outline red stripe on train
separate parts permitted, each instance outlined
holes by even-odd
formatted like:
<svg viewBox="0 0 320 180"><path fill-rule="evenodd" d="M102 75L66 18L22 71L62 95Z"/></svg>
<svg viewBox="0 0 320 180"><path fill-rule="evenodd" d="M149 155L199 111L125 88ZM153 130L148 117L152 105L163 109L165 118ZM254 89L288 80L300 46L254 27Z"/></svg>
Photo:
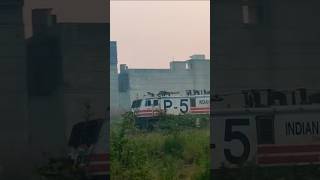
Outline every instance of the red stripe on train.
<svg viewBox="0 0 320 180"><path fill-rule="evenodd" d="M205 110L192 110L189 112L196 113L209 113L211 111Z"/></svg>
<svg viewBox="0 0 320 180"><path fill-rule="evenodd" d="M139 110L136 112L152 112L152 109L147 109L145 110Z"/></svg>
<svg viewBox="0 0 320 180"><path fill-rule="evenodd" d="M197 110L197 109L201 110L199 109L210 109L210 107L195 107L197 108L193 107L189 109L191 109Z"/></svg>
<svg viewBox="0 0 320 180"><path fill-rule="evenodd" d="M109 161L109 154L105 153L106 154L93 154L88 157L90 161Z"/></svg>
<svg viewBox="0 0 320 180"><path fill-rule="evenodd" d="M135 113L138 114L154 114L151 112L137 112L139 113Z"/></svg>
<svg viewBox="0 0 320 180"><path fill-rule="evenodd" d="M211 111L208 109L194 109L196 110L192 109L189 111Z"/></svg>
<svg viewBox="0 0 320 180"><path fill-rule="evenodd" d="M310 163L319 162L320 158L320 155L316 155L312 154L314 155L293 155L275 156L267 156L259 157L257 160L258 164L279 164L296 163Z"/></svg>
<svg viewBox="0 0 320 180"><path fill-rule="evenodd" d="M294 153L311 152L320 152L320 144L316 144L312 145L266 145L258 146L258 154L271 154L288 153Z"/></svg>

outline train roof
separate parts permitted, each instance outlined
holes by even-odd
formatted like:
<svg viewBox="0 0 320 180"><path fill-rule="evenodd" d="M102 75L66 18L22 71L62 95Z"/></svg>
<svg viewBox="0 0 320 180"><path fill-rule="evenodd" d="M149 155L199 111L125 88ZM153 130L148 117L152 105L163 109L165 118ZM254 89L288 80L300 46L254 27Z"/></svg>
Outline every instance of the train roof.
<svg viewBox="0 0 320 180"><path fill-rule="evenodd" d="M157 99L172 98L185 98L200 97L198 98L205 97L210 97L210 95L197 95L193 96L168 96L154 97L147 97L136 99L134 100L138 100L151 99Z"/></svg>
<svg viewBox="0 0 320 180"><path fill-rule="evenodd" d="M320 104L312 104L310 105L298 105L278 106L265 107L253 108L227 108L215 109L210 113L213 115L223 115L242 114L253 114L274 113L278 114L279 113L288 113L307 112L320 112Z"/></svg>

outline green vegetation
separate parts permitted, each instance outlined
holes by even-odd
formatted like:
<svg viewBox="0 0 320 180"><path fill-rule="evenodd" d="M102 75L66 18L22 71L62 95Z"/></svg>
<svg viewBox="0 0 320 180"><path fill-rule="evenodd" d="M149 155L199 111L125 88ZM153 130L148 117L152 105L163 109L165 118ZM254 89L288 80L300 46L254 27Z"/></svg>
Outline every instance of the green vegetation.
<svg viewBox="0 0 320 180"><path fill-rule="evenodd" d="M37 174L38 174L45 180L87 180L88 178L85 173L85 171L80 167L74 164L74 163L71 159L63 157L64 158L53 158L49 160L48 164L45 165L39 168L38 167Z"/></svg>
<svg viewBox="0 0 320 180"><path fill-rule="evenodd" d="M167 180L190 179L198 180L209 179L209 116L204 116L185 115L183 116L162 116L153 126L152 130L140 129L136 128L134 122L134 118L131 113L127 113L117 122L112 122L111 127L111 179L120 180L124 179L129 180Z"/></svg>
<svg viewBox="0 0 320 180"><path fill-rule="evenodd" d="M139 129L135 127L133 116L129 113L124 115L122 119L112 123L111 142L111 179L118 180L178 180L182 179L199 180L209 180L210 178L220 180L314 180L318 180L320 176L320 169L319 165L294 166L268 167L259 167L252 163L248 163L236 169L229 169L224 167L218 172L214 172L213 176L210 176L209 122L208 117L202 116L187 115L183 116L161 116L159 122L152 124L152 129ZM200 119L200 127L196 127L196 119Z"/></svg>

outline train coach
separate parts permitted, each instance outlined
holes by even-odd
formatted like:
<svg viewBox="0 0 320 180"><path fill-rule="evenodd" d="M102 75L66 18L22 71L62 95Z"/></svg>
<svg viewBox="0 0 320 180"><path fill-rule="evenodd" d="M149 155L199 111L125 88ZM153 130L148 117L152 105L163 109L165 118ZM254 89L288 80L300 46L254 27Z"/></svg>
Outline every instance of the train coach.
<svg viewBox="0 0 320 180"><path fill-rule="evenodd" d="M244 165L248 163L253 163L261 167L270 167L298 165L320 164L320 103L309 103L302 101L298 104L271 105L255 107L231 108L224 108L216 109L211 112L210 149L211 147L211 169L212 173L219 171L221 167L236 168L240 165ZM268 102L273 101L271 97Z"/></svg>
<svg viewBox="0 0 320 180"><path fill-rule="evenodd" d="M210 95L203 95L199 96L175 96L153 97L147 98L134 100L131 107L134 114L136 118L136 122L139 124L143 124L143 126L149 126L145 124L150 124L158 119L160 114L163 113L169 115L197 114L208 114L209 116L210 110Z"/></svg>

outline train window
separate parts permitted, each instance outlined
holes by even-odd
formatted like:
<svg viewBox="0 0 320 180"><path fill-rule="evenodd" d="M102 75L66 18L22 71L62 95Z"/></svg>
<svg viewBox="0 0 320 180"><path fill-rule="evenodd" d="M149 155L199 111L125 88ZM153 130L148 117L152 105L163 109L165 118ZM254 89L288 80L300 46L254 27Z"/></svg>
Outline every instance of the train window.
<svg viewBox="0 0 320 180"><path fill-rule="evenodd" d="M192 107L196 107L196 99L194 98L190 98L190 106Z"/></svg>
<svg viewBox="0 0 320 180"><path fill-rule="evenodd" d="M73 126L69 142L69 145L75 148L79 147L81 144L85 144L90 145L96 143L98 140L99 134L102 127L102 120L90 120L92 121L85 122L81 122Z"/></svg>
<svg viewBox="0 0 320 180"><path fill-rule="evenodd" d="M146 100L145 105L147 107L151 106L151 100Z"/></svg>
<svg viewBox="0 0 320 180"><path fill-rule="evenodd" d="M311 94L309 97L310 103L320 103L320 93L313 93L315 94Z"/></svg>
<svg viewBox="0 0 320 180"><path fill-rule="evenodd" d="M274 116L270 115L263 115L261 116L256 116L257 135L258 143L259 144L274 144Z"/></svg>
<svg viewBox="0 0 320 180"><path fill-rule="evenodd" d="M139 100L134 100L132 104L132 107L130 108L137 108L141 106L142 99L141 101L141 99Z"/></svg>
<svg viewBox="0 0 320 180"><path fill-rule="evenodd" d="M153 103L154 106L158 106L158 100L154 100Z"/></svg>

